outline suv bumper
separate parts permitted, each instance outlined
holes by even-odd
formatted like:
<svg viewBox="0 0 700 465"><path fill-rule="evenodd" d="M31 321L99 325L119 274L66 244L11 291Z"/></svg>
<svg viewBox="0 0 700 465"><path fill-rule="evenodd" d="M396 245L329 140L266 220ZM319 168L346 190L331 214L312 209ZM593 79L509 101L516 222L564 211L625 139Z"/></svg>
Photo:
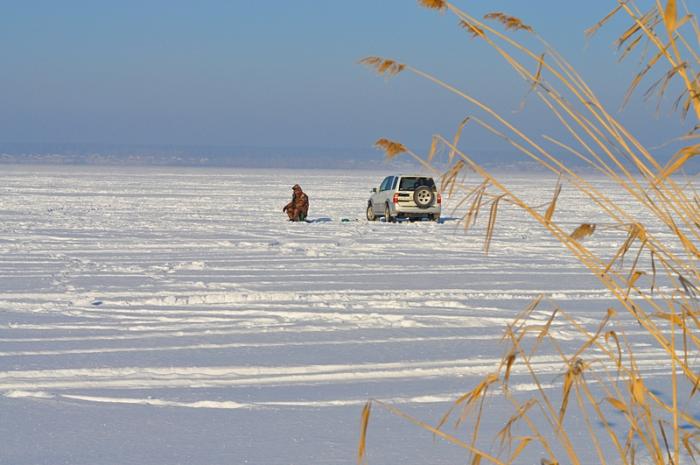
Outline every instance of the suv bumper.
<svg viewBox="0 0 700 465"><path fill-rule="evenodd" d="M426 217L430 215L434 216L437 215L439 216L441 212L441 206L434 206L427 208L423 208L404 206L394 204L390 206L393 216L400 217L408 218L419 217Z"/></svg>

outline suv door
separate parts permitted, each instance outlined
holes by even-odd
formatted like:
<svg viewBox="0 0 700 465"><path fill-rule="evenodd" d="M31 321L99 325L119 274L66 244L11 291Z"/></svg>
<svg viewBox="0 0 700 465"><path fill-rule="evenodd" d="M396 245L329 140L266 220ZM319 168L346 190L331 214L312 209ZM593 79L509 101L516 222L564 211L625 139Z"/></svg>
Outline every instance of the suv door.
<svg viewBox="0 0 700 465"><path fill-rule="evenodd" d="M372 207L376 214L383 215L384 213L384 207L387 200L394 177L393 176L389 176L384 179L379 188L379 190L373 197Z"/></svg>

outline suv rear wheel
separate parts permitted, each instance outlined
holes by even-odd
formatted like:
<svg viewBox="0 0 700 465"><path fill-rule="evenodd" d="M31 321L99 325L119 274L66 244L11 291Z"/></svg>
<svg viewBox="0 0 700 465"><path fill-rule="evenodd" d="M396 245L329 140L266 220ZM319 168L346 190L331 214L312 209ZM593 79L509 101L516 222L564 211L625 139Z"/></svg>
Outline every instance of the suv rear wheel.
<svg viewBox="0 0 700 465"><path fill-rule="evenodd" d="M386 204L384 214L385 222L390 223L394 222L395 221L393 217L391 216L391 212L388 204Z"/></svg>
<svg viewBox="0 0 700 465"><path fill-rule="evenodd" d="M368 221L376 221L377 217L375 213L371 204L368 204L366 215Z"/></svg>

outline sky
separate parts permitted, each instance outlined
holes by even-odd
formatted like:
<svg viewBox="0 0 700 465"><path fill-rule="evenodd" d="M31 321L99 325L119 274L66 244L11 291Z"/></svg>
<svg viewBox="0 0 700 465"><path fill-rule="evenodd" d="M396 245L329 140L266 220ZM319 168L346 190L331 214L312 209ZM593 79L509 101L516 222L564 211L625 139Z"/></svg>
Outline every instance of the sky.
<svg viewBox="0 0 700 465"><path fill-rule="evenodd" d="M460 121L475 111L463 101L423 79L405 73L388 81L356 63L371 54L393 58L434 74L485 101L517 120L528 132L558 134L544 113L533 109L523 118L517 111L528 88L492 51L460 30L454 17L419 7L415 0L229 0L69 1L4 1L0 21L0 145L11 143L41 143L138 144L229 147L311 147L340 150L370 148L377 138L388 137L417 148L427 148L434 133L452 134ZM605 0L583 2L546 0L458 0L454 2L478 16L493 11L506 11L533 26L577 67L599 95L616 112L635 68L632 63L619 64L612 42L626 24L616 22L589 41L582 33L610 10L614 2ZM679 134L678 118L666 107L657 118L654 103L643 103L640 98L618 116L634 131L656 144ZM500 143L486 133L475 131L467 135L469 146L498 158Z"/></svg>

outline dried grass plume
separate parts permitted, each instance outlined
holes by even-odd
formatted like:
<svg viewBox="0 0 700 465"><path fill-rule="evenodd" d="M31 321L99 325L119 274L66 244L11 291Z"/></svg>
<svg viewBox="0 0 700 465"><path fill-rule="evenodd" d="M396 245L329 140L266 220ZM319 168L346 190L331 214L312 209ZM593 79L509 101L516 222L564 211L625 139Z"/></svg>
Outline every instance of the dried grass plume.
<svg viewBox="0 0 700 465"><path fill-rule="evenodd" d="M418 3L425 8L441 10L441 11L446 9L447 7L447 2L443 0L418 0Z"/></svg>
<svg viewBox="0 0 700 465"><path fill-rule="evenodd" d="M474 38L479 37L484 37L485 34L483 30L475 25L472 24L464 20L461 20L459 24L463 28L469 32Z"/></svg>
<svg viewBox="0 0 700 465"><path fill-rule="evenodd" d="M523 23L520 19L505 14L500 12L494 12L485 15L484 18L497 20L503 24L507 30L522 30L528 32L534 32L532 27Z"/></svg>
<svg viewBox="0 0 700 465"><path fill-rule="evenodd" d="M387 138L383 138L376 141L374 145L375 147L384 151L387 158L391 159L402 153L408 152L407 151L406 147L400 143L386 139Z"/></svg>
<svg viewBox="0 0 700 465"><path fill-rule="evenodd" d="M392 60L374 56L363 58L359 63L375 69L378 74L388 76L394 76L401 72L405 69L405 65Z"/></svg>
<svg viewBox="0 0 700 465"><path fill-rule="evenodd" d="M584 223L578 227L571 233L570 237L575 240L579 241L591 235L595 232L596 226L595 224L588 224Z"/></svg>

